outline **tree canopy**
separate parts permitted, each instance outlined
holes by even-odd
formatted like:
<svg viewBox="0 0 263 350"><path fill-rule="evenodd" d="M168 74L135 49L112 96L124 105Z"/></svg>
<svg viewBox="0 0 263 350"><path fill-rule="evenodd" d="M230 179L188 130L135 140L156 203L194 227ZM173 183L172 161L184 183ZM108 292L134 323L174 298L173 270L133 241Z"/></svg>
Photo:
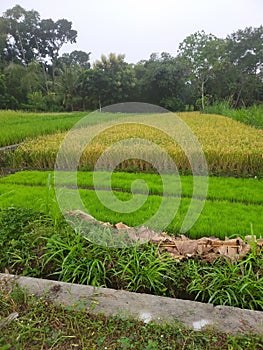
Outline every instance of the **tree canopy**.
<svg viewBox="0 0 263 350"><path fill-rule="evenodd" d="M70 21L63 18L56 21L50 18L44 20L36 10L27 10L17 5L4 12L0 20L0 108L47 110L55 111L66 110L96 109L114 103L129 101L141 101L159 105L171 110L200 109L216 101L225 100L234 107L247 106L263 102L263 27L240 29L224 38L218 38L212 34L202 31L191 34L183 40L176 55L172 55L166 52L160 54L154 53L147 59L134 64L126 63L124 54L101 55L101 59L91 64L90 59L91 52L77 50L67 53L60 54L62 46L67 43L75 43L77 39L77 32Z"/></svg>

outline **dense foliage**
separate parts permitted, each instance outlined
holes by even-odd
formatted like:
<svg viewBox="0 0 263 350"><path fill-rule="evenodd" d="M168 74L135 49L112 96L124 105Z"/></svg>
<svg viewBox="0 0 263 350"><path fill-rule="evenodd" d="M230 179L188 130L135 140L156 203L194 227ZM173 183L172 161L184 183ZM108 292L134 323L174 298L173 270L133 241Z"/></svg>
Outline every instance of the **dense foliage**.
<svg viewBox="0 0 263 350"><path fill-rule="evenodd" d="M11 273L26 275L33 277L51 278L60 281L101 286L138 292L143 292L180 298L188 298L222 305L226 305L259 310L263 310L262 294L263 290L262 255L259 251L254 250L240 261L230 261L218 258L213 264L192 259L187 259L179 262L170 258L167 254L158 252L158 247L151 243L127 248L111 248L97 245L90 242L82 235L72 230L62 221L54 228L50 217L29 209L17 208L7 208L0 211L1 233L0 245L1 249L0 260L0 272L7 270ZM106 228L102 229L97 233L102 235Z"/></svg>
<svg viewBox="0 0 263 350"><path fill-rule="evenodd" d="M111 53L108 57L104 55L91 66L89 53L77 50L60 56L60 49L66 43L76 43L77 31L72 28L72 23L65 19L54 21L50 19L41 19L39 13L34 10L28 11L17 5L11 9L7 10L0 19L0 109L21 109L45 111L78 110L96 109L110 104L127 101L138 101L156 104L174 111L181 110L203 109L219 100L225 100L233 107L249 106L263 102L263 27L241 29L222 39L201 31L188 36L180 45L176 57L164 52L160 55L153 53L148 60L143 60L135 64L126 63L124 55Z"/></svg>

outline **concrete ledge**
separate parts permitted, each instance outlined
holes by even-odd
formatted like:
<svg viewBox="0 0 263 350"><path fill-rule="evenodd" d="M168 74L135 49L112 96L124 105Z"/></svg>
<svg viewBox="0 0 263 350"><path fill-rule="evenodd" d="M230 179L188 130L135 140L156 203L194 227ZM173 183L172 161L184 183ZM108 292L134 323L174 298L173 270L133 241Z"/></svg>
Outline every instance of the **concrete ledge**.
<svg viewBox="0 0 263 350"><path fill-rule="evenodd" d="M7 274L0 274L0 285L10 289L16 282L20 287L25 288L31 293L37 296L44 296L56 304L60 304L66 306L73 306L78 310L84 311L94 314L102 313L109 316L119 315L128 317L130 316L148 322L153 321L159 323L168 322L177 322L181 323L185 326L198 330L204 327L209 327L219 330L235 334L248 332L252 333L263 334L263 312L258 311L246 310L225 306L218 306L197 302L143 294L105 288L101 288L42 279L27 277L23 277Z"/></svg>

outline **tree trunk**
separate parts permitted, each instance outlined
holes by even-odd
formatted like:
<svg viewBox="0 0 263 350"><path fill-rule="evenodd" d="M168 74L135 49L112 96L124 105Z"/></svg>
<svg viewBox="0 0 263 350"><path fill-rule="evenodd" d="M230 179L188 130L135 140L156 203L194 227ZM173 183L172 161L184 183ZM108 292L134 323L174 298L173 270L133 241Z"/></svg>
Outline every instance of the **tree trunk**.
<svg viewBox="0 0 263 350"><path fill-rule="evenodd" d="M45 70L45 65L41 58L40 59L41 64L42 68L42 71L45 84L46 92L47 93L49 92L47 80L46 69ZM37 41L37 37L35 35L35 41L37 48L39 54L40 54L39 45Z"/></svg>
<svg viewBox="0 0 263 350"><path fill-rule="evenodd" d="M201 93L202 107L203 112L205 107L204 96L204 89L205 81L202 81L201 88Z"/></svg>
<svg viewBox="0 0 263 350"><path fill-rule="evenodd" d="M99 95L99 102L98 100L99 104L99 108L100 112L102 111L101 100Z"/></svg>
<svg viewBox="0 0 263 350"><path fill-rule="evenodd" d="M17 31L19 39L21 51L24 62L25 65L26 63L26 61L25 54L22 41L20 33L18 28L17 27Z"/></svg>
<svg viewBox="0 0 263 350"><path fill-rule="evenodd" d="M86 110L85 101L85 97L82 97L82 108L84 112Z"/></svg>
<svg viewBox="0 0 263 350"><path fill-rule="evenodd" d="M238 108L239 102L243 88L243 83L242 83L240 88L238 94L235 104L235 108Z"/></svg>

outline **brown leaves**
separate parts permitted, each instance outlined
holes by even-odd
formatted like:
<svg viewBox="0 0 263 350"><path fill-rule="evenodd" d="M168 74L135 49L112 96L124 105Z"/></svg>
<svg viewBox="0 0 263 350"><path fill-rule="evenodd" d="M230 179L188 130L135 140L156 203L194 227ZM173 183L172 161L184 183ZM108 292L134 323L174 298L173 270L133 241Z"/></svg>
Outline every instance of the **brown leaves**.
<svg viewBox="0 0 263 350"><path fill-rule="evenodd" d="M259 239L257 240L255 236L246 236L246 242L239 237L233 239L229 239L226 237L224 241L214 237L203 237L199 239L190 239L183 235L177 236L175 237L167 235L165 232L159 233L142 226L137 229L129 227L121 222L116 224L113 226L108 223L99 222L91 216L79 210L74 210L67 213L70 217L76 215L83 220L92 222L106 226L110 226L115 229L119 234L124 233L128 234L130 240L142 243L151 242L154 244L158 245L160 253L164 251L168 252L171 257L178 260L197 257L205 261L213 262L218 256L223 256L232 260L236 260L241 258L249 253L253 244L258 249L262 249L263 245L263 239Z"/></svg>
<svg viewBox="0 0 263 350"><path fill-rule="evenodd" d="M203 260L211 262L221 255L231 259L236 259L240 258L249 253L251 249L249 244L246 244L241 238L231 239L225 239L225 241L220 240L216 238L209 238L205 237L195 240L191 240L184 236L178 237L171 237L165 242L160 243L159 247L160 251L167 250L173 258L180 259L192 257L199 257ZM153 243L157 243L156 241Z"/></svg>

